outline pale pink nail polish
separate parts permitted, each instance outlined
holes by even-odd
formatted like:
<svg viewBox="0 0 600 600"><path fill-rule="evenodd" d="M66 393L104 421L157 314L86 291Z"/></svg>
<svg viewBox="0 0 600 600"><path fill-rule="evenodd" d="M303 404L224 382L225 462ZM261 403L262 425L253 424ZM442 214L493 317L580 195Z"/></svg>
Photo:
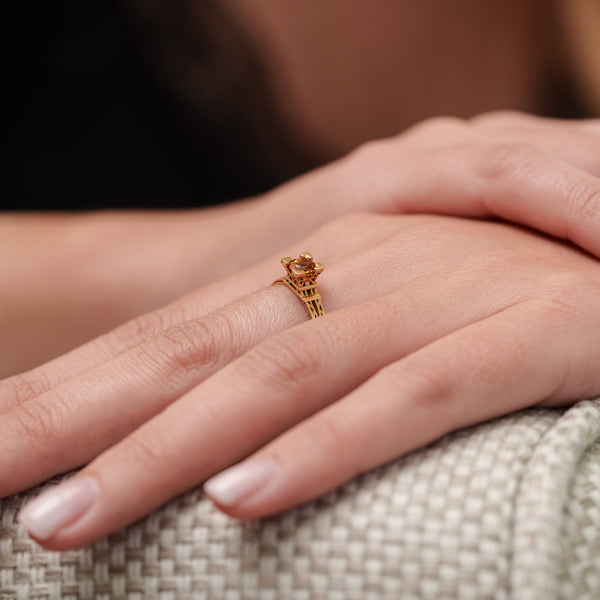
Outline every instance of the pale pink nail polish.
<svg viewBox="0 0 600 600"><path fill-rule="evenodd" d="M28 529L29 533L40 540L45 540L49 538L65 525L75 520L86 512L99 496L99 485L96 479L90 476L81 476L69 481L43 493L25 506L18 515L17 520Z"/></svg>
<svg viewBox="0 0 600 600"><path fill-rule="evenodd" d="M224 506L232 506L267 483L279 470L279 464L272 458L257 458L236 465L220 473L206 482L203 487L204 491L213 501Z"/></svg>

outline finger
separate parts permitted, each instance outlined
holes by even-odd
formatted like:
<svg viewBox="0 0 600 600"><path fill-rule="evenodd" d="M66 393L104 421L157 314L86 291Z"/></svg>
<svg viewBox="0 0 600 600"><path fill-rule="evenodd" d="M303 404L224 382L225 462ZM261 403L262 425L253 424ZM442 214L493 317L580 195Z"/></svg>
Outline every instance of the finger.
<svg viewBox="0 0 600 600"><path fill-rule="evenodd" d="M210 308L204 306L203 299L223 297L219 294L213 295L210 289L185 303L171 305L136 318L110 332L99 337L61 356L27 372L9 377L0 382L0 412L4 412L20 404L38 396L65 382L117 357L177 323L190 318L189 313L196 309L196 316L201 316L210 312Z"/></svg>
<svg viewBox="0 0 600 600"><path fill-rule="evenodd" d="M277 286L262 291L203 318L181 323L127 353L36 398L17 406L0 417L0 465L9 476L0 483L0 493L7 494L23 489L59 472L69 470L89 461L219 369L266 338L306 319L302 303L287 289ZM361 250L332 265L319 288L329 311L387 294L404 281L398 303L416 315L422 314L427 326L419 324L425 334L434 336L446 331L443 327L461 326L470 319L479 318L497 310L504 302L522 300L524 291L533 279L540 277L539 266L544 261L532 261L513 270L510 280L497 278L497 270L474 265L479 277L474 281L471 261L465 263L464 244L468 241L470 253L489 246L489 234L498 237L503 266L506 270L506 250L521 233L511 228L492 223L478 224L465 220L451 222L455 238L432 227L441 220L430 217L369 217L370 221L401 222L408 230L394 233L397 239L386 239L367 253ZM418 243L423 244L422 231L427 227L432 236L446 235L449 249L442 259L435 253L425 253L426 258L410 261L391 260L390 249L398 243L404 250ZM378 276L356 278L356 264L368 264ZM542 252L544 244L552 247L553 241L536 240L536 252ZM421 224L413 229L406 223L415 220ZM432 324L430 315L444 315ZM479 231L479 242L473 237L473 228ZM253 379L254 374L242 371L246 379ZM413 336L408 342L413 343L421 338ZM393 346L396 342L390 338L386 343ZM572 251L563 248L563 253L571 255Z"/></svg>
<svg viewBox="0 0 600 600"><path fill-rule="evenodd" d="M600 179L532 145L520 143L500 144L468 144L463 147L445 147L429 150L425 159L422 153L412 157L406 153L394 154L389 141L374 145L354 157L347 167L353 173L377 168L378 180L349 175L348 190L360 199L355 203L367 203L370 209L388 212L426 212L476 217L497 217L528 226L558 238L568 240L600 258Z"/></svg>
<svg viewBox="0 0 600 600"><path fill-rule="evenodd" d="M555 155L559 159L564 161L595 176L600 178L600 119L586 119L576 120L556 119L511 112L501 112L481 115L470 120L480 136L493 136L499 143L523 143L536 146Z"/></svg>
<svg viewBox="0 0 600 600"><path fill-rule="evenodd" d="M453 147L457 149L468 144L477 145L523 144L537 147L540 151L552 154L557 158L596 176L600 176L600 119L570 120L541 117L510 111L497 111L476 116L468 120L452 117L435 117L422 122L410 128L398 139L408 143L408 152L433 150L444 147Z"/></svg>
<svg viewBox="0 0 600 600"><path fill-rule="evenodd" d="M161 309L142 315L62 356L25 373L10 377L0 382L0 411L4 411L38 396L57 386L121 355L154 337L161 332L183 321L204 316L225 305L256 290L262 268L263 278L266 270L263 264L238 274L236 278L230 277L214 284L209 285Z"/></svg>
<svg viewBox="0 0 600 600"><path fill-rule="evenodd" d="M270 338L218 372L94 461L75 478L86 487L92 479L98 496L90 501L86 514L81 516L79 504L55 518L44 515L44 505L53 505L56 501L45 497L32 509L34 517L24 519L32 533L48 547L65 548L88 543L136 519L210 475L240 459L286 429L352 389L384 364L479 316L489 313L495 303L483 285L478 295L456 281L446 296L436 290L426 310L422 292L411 295L411 289L335 312ZM475 307L472 313L448 310L454 293L458 304L468 296ZM43 516L44 523L36 523L36 514ZM447 313L446 319L430 317Z"/></svg>
<svg viewBox="0 0 600 600"><path fill-rule="evenodd" d="M255 518L275 513L320 496L358 475L431 442L451 431L535 404L554 405L597 394L600 389L598 364L590 365L589 356L600 356L600 342L583 343L583 336L573 336L573 318L558 320L556 310L545 310L532 302L516 306L451 334L388 366L347 396L288 431L243 462L220 474L205 484L206 493L228 514L242 518ZM552 331L552 341L548 340L548 331Z"/></svg>
<svg viewBox="0 0 600 600"><path fill-rule="evenodd" d="M94 369L14 408L0 416L2 466L12 476L0 482L0 494L4 496L26 488L53 475L70 470L87 462L118 441L194 386L263 339L289 326L307 320L301 303L282 287L271 287L252 295L203 318L182 322L167 329L154 338Z"/></svg>
<svg viewBox="0 0 600 600"><path fill-rule="evenodd" d="M179 323L165 330L154 338L102 365L0 415L2 467L14 474L0 483L0 492L4 495L23 489L57 473L72 469L94 458L204 379L267 337L308 319L303 305L286 287L274 286L257 292L205 317ZM352 254L331 268L319 289L326 307L332 311L347 303L363 300L388 291L394 279L384 277L377 282L356 282L351 289L344 289L344 283L352 279L358 257ZM403 273L402 269L390 265L389 254L382 246L369 254L375 267L380 262L382 275L386 269ZM338 281L336 297L331 299L328 292L330 285Z"/></svg>
<svg viewBox="0 0 600 600"><path fill-rule="evenodd" d="M276 256L241 272L204 287L161 309L141 316L106 334L58 358L28 372L0 381L0 413L34 398L109 361L150 340L161 332L183 321L202 317L263 287L281 275L280 257L297 253L297 248L288 248ZM385 224L375 216L378 225L372 229L365 227L366 214L360 220L344 219L338 224L344 231L345 238L351 240L351 244L340 245L333 230L326 236L319 229L305 241L302 247L311 249L326 266L346 256L369 247L384 231L386 226L390 232L404 229L400 223Z"/></svg>

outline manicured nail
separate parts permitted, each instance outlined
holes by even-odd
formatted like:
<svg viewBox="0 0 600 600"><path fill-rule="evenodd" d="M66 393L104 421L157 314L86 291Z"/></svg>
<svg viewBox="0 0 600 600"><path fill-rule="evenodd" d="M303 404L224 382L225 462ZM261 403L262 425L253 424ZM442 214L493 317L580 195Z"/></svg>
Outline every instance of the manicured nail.
<svg viewBox="0 0 600 600"><path fill-rule="evenodd" d="M83 515L99 496L99 486L97 480L90 476L76 477L69 481L43 493L24 507L18 515L17 520L26 527L32 536L41 540L45 540L49 538L65 525Z"/></svg>
<svg viewBox="0 0 600 600"><path fill-rule="evenodd" d="M220 473L206 482L203 487L204 491L213 501L224 506L229 506L233 505L254 492L269 481L279 470L279 464L272 458L256 458L234 466Z"/></svg>

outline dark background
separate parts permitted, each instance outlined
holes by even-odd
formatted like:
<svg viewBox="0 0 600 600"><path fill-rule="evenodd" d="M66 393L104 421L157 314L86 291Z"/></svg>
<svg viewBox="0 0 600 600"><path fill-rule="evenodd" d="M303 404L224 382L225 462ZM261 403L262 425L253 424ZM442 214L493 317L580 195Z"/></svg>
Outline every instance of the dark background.
<svg viewBox="0 0 600 600"><path fill-rule="evenodd" d="M11 2L4 8L0 36L3 64L0 210L135 208L172 208L211 205L260 193L320 162L293 140L274 104L269 80L257 51L224 13L218 0L47 0L43 2ZM549 78L548 105L541 114L564 117L586 116L563 75Z"/></svg>
<svg viewBox="0 0 600 600"><path fill-rule="evenodd" d="M202 107L194 107L156 67L158 54L150 55L144 48L151 26L144 28L118 0L52 0L44 2L10 2L3 12L1 38L4 73L2 96L2 189L0 210L184 207L220 203L266 190L310 165L297 153L283 162L273 157L286 155L277 148L284 136L270 103L261 96L269 93L252 83L260 80L258 63L231 37L230 48L219 50L229 25L221 16L214 3L204 0L202 6L210 10L211 31L188 32L188 45L178 40L186 35L172 34L181 54L203 66L207 80L227 70L232 60L247 61L235 67L247 74L248 85L239 89L222 83L223 90L204 95L213 99ZM183 1L167 0L161 10L169 10L169 19L158 16L161 22L169 20L178 8L180 22L189 21ZM252 108L251 118L238 108L247 104ZM262 130L274 132L269 139L261 139Z"/></svg>

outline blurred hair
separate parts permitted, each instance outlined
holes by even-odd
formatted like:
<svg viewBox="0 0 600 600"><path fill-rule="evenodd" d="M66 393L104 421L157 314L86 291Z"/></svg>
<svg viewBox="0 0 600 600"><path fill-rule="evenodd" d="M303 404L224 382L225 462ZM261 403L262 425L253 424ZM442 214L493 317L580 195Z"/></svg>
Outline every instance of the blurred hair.
<svg viewBox="0 0 600 600"><path fill-rule="evenodd" d="M132 25L147 58L149 69L153 70L179 104L186 123L207 147L207 152L237 178L259 183L258 187L266 189L315 166L315 159L283 115L259 46L237 22L224 3L219 0L124 0Z"/></svg>
<svg viewBox="0 0 600 600"><path fill-rule="evenodd" d="M0 146L3 157L0 172L6 193L0 195L0 210L14 210L179 207L215 204L263 192L316 165L314 160L282 115L258 46L236 22L221 0L61 0L43 3L9 3L0 26L0 42L5 60L4 85L0 101L4 118Z"/></svg>

